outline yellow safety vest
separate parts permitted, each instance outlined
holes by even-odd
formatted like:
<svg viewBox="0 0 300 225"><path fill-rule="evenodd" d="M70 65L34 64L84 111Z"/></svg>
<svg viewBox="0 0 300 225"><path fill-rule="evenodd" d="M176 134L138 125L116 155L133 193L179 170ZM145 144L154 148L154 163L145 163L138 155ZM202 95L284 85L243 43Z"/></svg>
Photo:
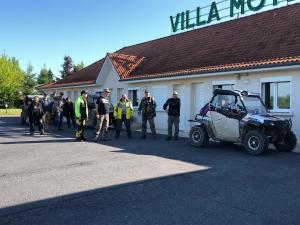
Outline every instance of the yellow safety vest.
<svg viewBox="0 0 300 225"><path fill-rule="evenodd" d="M123 109L124 104L126 104L126 119L131 119L133 116L133 110L132 103L128 100L125 102L119 101L115 104L114 109L114 118L117 119L122 119Z"/></svg>

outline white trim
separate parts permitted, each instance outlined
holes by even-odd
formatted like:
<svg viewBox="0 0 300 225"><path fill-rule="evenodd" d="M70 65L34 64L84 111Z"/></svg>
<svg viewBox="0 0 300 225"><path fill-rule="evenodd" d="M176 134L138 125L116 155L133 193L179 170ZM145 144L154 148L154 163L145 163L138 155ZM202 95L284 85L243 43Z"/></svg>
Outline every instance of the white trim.
<svg viewBox="0 0 300 225"><path fill-rule="evenodd" d="M227 75L239 74L250 73L265 72L274 71L287 70L300 69L300 65L295 65L297 66L289 66L279 67L265 68L255 69L245 70L241 70L225 72L208 73L202 74L189 75L181 76L177 76L162 78L154 78L135 80L128 81L124 80L125 81L120 80L121 82L128 83L140 83L158 81L178 80L195 78L206 77L218 76Z"/></svg>
<svg viewBox="0 0 300 225"><path fill-rule="evenodd" d="M140 89L140 87L130 87L129 86L128 91L133 91L135 90L139 91Z"/></svg>
<svg viewBox="0 0 300 225"><path fill-rule="evenodd" d="M65 89L75 88L90 87L96 87L99 85L95 84L91 84L93 85L85 85L69 86L54 87L48 88L38 88L41 90L50 90Z"/></svg>
<svg viewBox="0 0 300 225"><path fill-rule="evenodd" d="M274 109L270 110L271 113L283 113L292 114L292 84L293 80L292 76L280 76L276 77L266 77L260 78L260 89L261 95L260 93L261 98L263 98L263 94L262 85L265 83L275 83L286 82L290 82L289 87L290 85L290 109L282 109L278 108L278 101L277 103L278 95L277 88L274 88Z"/></svg>
<svg viewBox="0 0 300 225"><path fill-rule="evenodd" d="M212 81L212 85L214 86L219 85L236 85L236 80L224 80L222 81Z"/></svg>
<svg viewBox="0 0 300 225"><path fill-rule="evenodd" d="M292 79L292 76L280 76L278 77L268 77L260 78L260 82L262 83L275 82L286 82L290 81L291 83Z"/></svg>

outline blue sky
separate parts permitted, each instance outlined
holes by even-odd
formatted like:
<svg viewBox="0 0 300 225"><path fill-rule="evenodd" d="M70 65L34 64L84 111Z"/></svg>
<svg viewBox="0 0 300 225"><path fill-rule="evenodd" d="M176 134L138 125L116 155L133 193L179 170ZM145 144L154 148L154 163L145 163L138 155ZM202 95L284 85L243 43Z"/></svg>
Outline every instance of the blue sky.
<svg viewBox="0 0 300 225"><path fill-rule="evenodd" d="M213 0L122 0L111 0L107 1L97 0L53 0L49 1L27 0L13 0L15 1L0 0L1 5L0 22L1 33L0 34L0 52L5 51L7 55L16 57L20 62L23 69L26 69L29 60L33 65L36 73L39 71L45 62L47 67L52 69L55 75L59 75L64 55L70 55L75 63L82 61L87 65L104 57L107 52L112 52L126 46L170 35L171 33L170 15L174 15L187 9L194 10L198 6L203 6L210 5ZM300 2L300 0L296 0L293 2Z"/></svg>

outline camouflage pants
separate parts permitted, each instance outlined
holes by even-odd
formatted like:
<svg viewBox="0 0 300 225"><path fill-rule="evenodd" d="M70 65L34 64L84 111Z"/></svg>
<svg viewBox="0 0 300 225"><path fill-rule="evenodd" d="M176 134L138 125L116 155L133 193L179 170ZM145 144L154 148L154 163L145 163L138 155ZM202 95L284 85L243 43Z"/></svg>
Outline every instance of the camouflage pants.
<svg viewBox="0 0 300 225"><path fill-rule="evenodd" d="M43 115L42 120L45 132L49 132L49 125L51 117L51 113L49 112L47 112Z"/></svg>
<svg viewBox="0 0 300 225"><path fill-rule="evenodd" d="M147 132L147 120L150 126L151 132L154 137L156 137L156 130L154 120L154 118L147 118L143 117L142 120L142 136L145 137Z"/></svg>
<svg viewBox="0 0 300 225"><path fill-rule="evenodd" d="M86 123L86 120L80 119L81 118L76 118L76 123L77 127L76 136L77 139L82 140L84 139L84 127Z"/></svg>

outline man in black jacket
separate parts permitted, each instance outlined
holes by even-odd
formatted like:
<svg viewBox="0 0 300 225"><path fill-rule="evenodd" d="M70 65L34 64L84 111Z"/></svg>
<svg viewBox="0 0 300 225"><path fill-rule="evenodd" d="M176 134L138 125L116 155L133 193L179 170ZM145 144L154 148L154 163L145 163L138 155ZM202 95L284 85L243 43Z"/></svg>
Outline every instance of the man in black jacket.
<svg viewBox="0 0 300 225"><path fill-rule="evenodd" d="M174 123L175 129L174 136L174 140L178 140L179 129L180 115L180 108L181 104L180 102L180 98L178 98L178 94L175 90L173 93L173 97L168 99L165 104L164 103L163 109L168 112L168 135L167 140L171 140L172 136L172 129Z"/></svg>
<svg viewBox="0 0 300 225"><path fill-rule="evenodd" d="M68 98L67 96L65 104L63 106L63 113L67 120L67 125L69 129L70 127L70 119L71 121L74 129L76 129L77 128L75 120L75 116L74 105L69 96Z"/></svg>
<svg viewBox="0 0 300 225"><path fill-rule="evenodd" d="M34 99L30 105L29 104L28 112L30 127L30 135L34 135L34 125L37 124L38 126L39 131L41 135L44 135L44 131L42 123L42 118L44 114L43 108L38 96L35 96Z"/></svg>

